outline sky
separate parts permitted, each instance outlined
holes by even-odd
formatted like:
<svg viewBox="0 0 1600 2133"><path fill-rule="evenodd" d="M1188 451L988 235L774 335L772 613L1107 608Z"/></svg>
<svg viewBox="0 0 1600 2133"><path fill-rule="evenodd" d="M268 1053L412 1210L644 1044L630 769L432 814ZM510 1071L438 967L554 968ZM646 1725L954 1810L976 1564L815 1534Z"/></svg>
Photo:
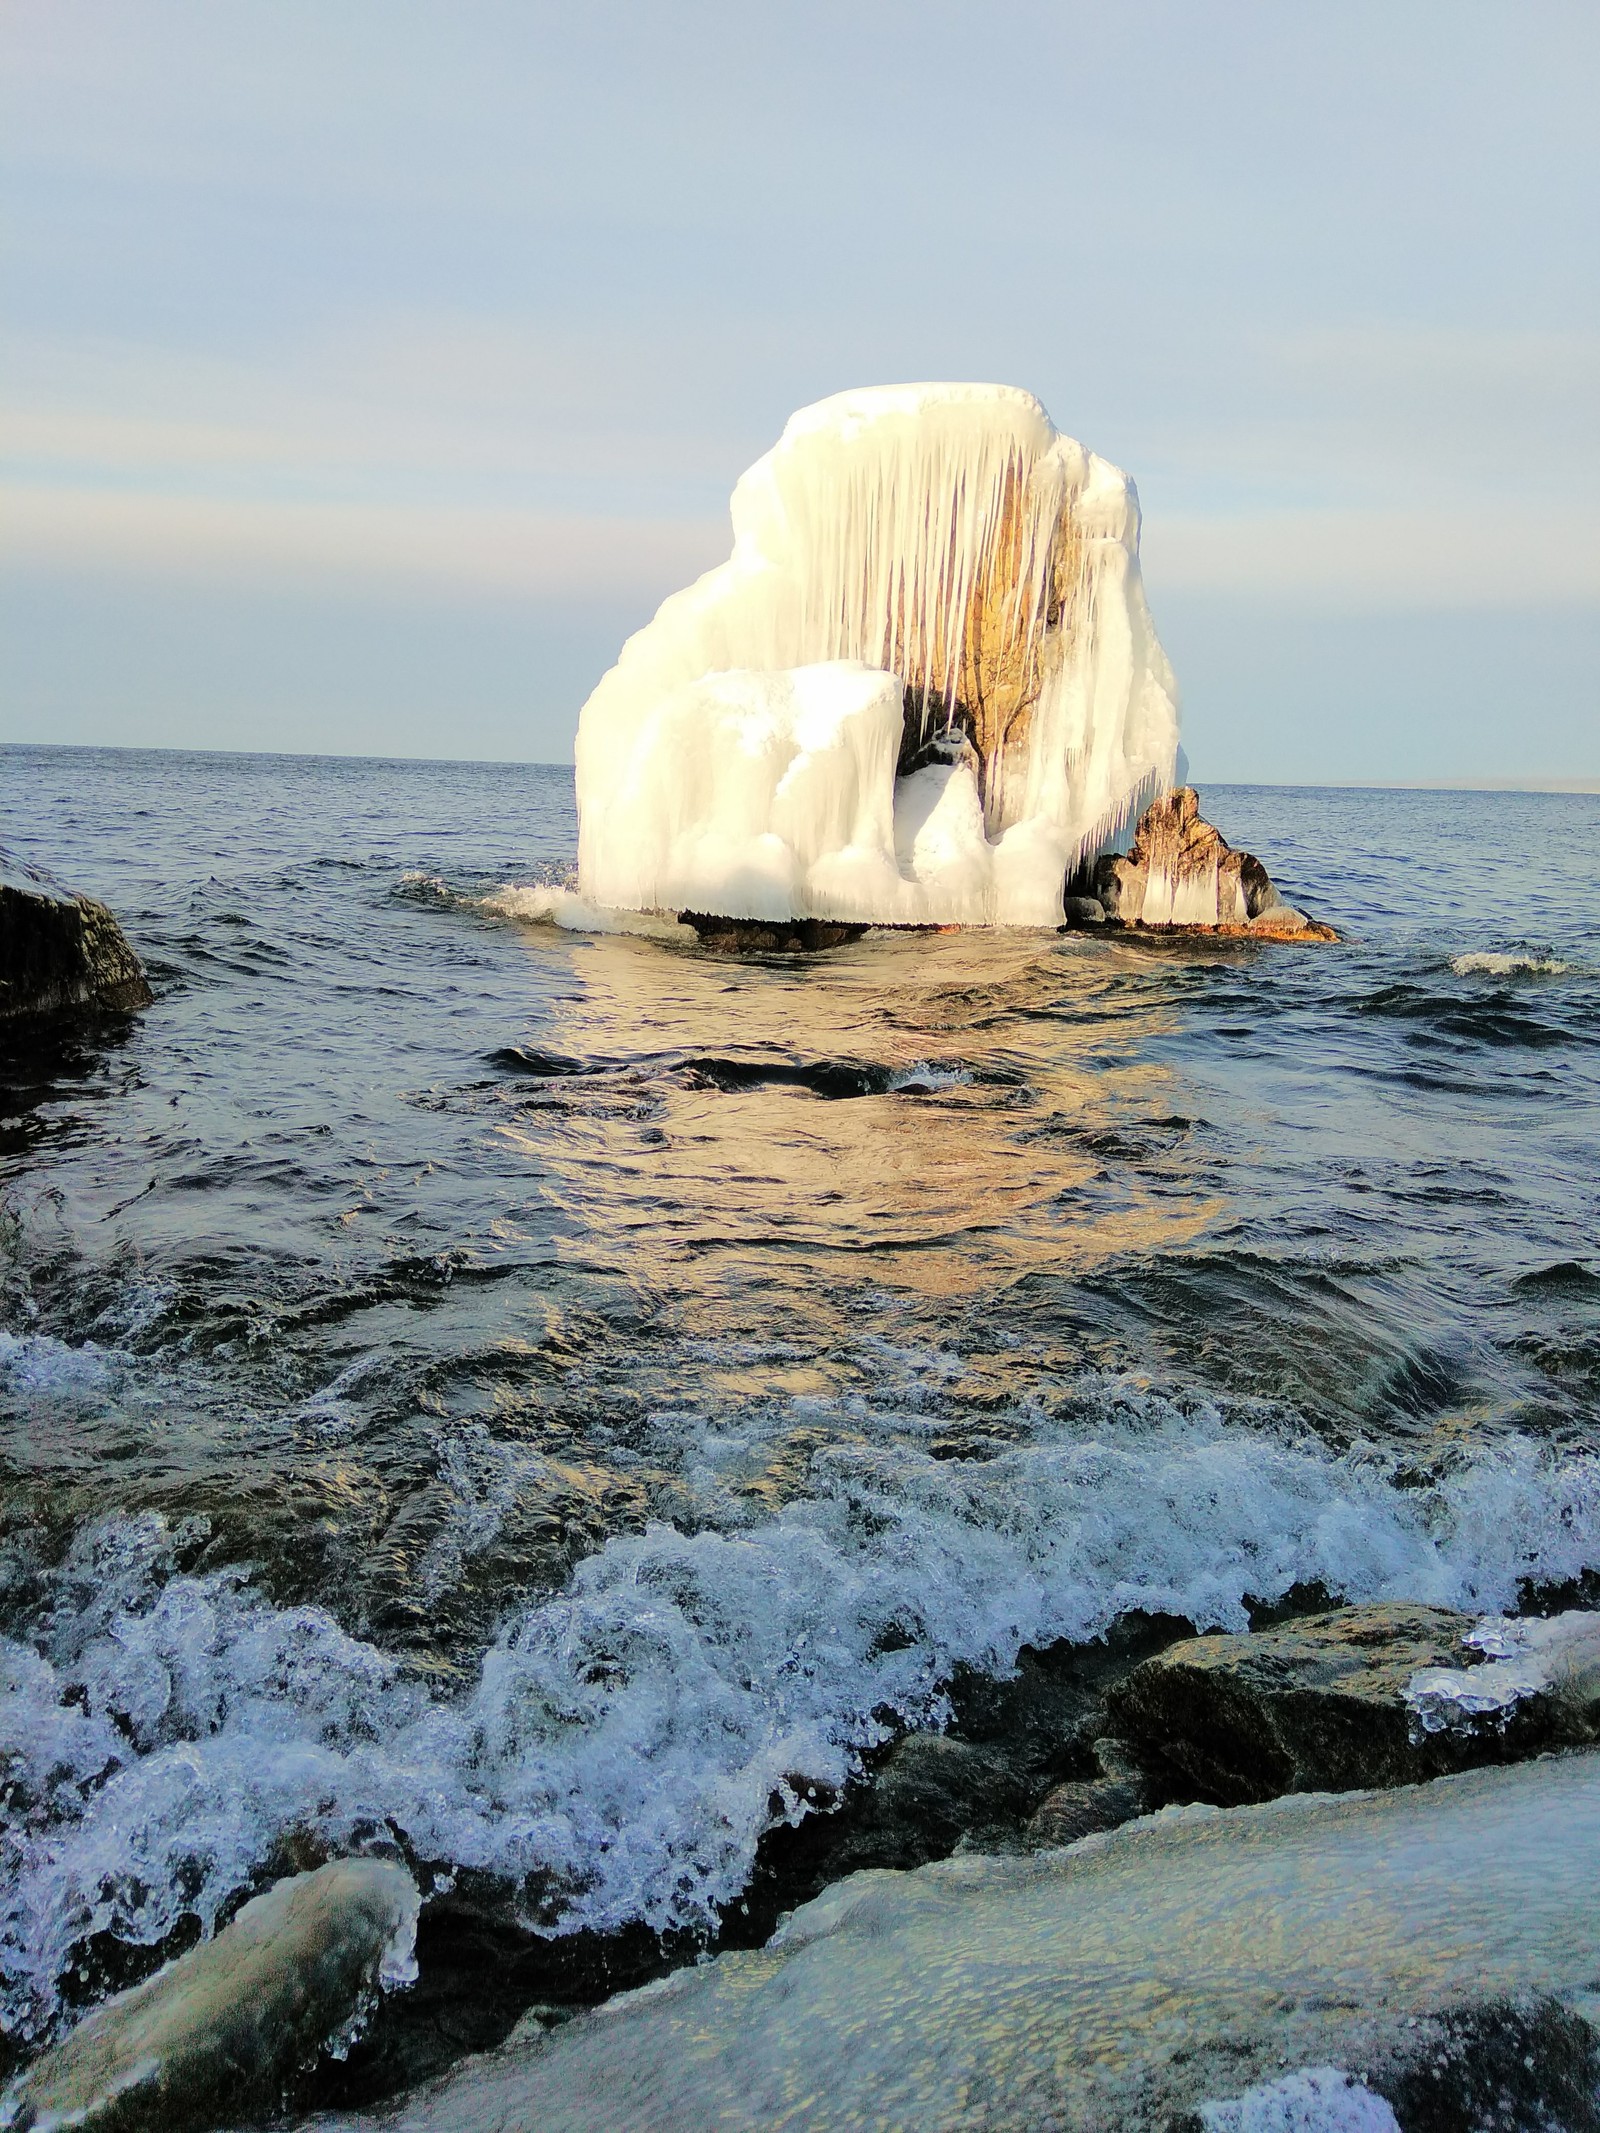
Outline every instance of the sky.
<svg viewBox="0 0 1600 2133"><path fill-rule="evenodd" d="M0 0L0 740L564 761L585 694L661 598L728 552L727 494L797 406L852 385L948 376L1027 385L1064 428L1135 475L1143 505L1146 588L1182 688L1185 744L1197 779L1303 783L1600 782L1600 14L1592 0L1321 0L925 4L453 0Z"/></svg>

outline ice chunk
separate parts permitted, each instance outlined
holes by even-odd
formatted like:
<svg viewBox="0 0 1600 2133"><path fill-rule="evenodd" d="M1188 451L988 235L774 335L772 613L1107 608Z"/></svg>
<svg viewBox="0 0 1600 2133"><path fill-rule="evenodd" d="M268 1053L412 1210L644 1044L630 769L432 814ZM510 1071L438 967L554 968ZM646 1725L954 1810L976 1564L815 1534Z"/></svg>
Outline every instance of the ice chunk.
<svg viewBox="0 0 1600 2133"><path fill-rule="evenodd" d="M1536 1695L1553 1694L1593 1701L1600 1686L1600 1613L1574 1610L1549 1618L1486 1617L1463 1641L1486 1655L1487 1663L1459 1668L1426 1668L1413 1675L1405 1694L1416 1726L1422 1733L1457 1728L1475 1730L1484 1722L1504 1724L1519 1702Z"/></svg>

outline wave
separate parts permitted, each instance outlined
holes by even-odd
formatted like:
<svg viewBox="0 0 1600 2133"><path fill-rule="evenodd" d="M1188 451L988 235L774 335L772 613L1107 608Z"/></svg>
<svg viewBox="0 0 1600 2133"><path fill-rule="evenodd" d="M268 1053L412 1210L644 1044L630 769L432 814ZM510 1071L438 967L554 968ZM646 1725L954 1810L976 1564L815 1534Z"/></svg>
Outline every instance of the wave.
<svg viewBox="0 0 1600 2133"><path fill-rule="evenodd" d="M1029 1413L1030 1439L982 1460L949 1463L915 1443L833 1445L815 1457L808 1495L763 1518L738 1489L739 1436L701 1416L670 1416L711 1522L693 1533L662 1525L610 1540L578 1566L565 1593L522 1612L489 1647L474 1685L447 1701L315 1606L275 1607L239 1571L182 1572L193 1537L150 1514L109 1518L78 1537L27 1637L0 1643L8 1788L0 1812L0 2015L22 2037L45 2035L58 2018L63 1982L101 1937L153 1948L191 1916L205 1929L294 1842L342 1852L395 1842L425 1867L483 1872L517 1888L526 1923L547 1933L626 1924L703 1927L745 1886L764 1829L802 1816L812 1790L839 1788L895 1723L942 1723L944 1683L958 1665L1007 1674L1023 1645L1093 1638L1133 1609L1183 1617L1202 1627L1244 1627L1248 1606L1313 1580L1352 1599L1407 1598L1488 1611L1514 1606L1522 1579L1566 1579L1600 1563L1600 1459L1554 1460L1526 1439L1465 1455L1424 1484L1369 1447L1335 1455L1312 1442L1243 1425L1214 1408L1122 1389L1095 1393L1076 1421Z"/></svg>
<svg viewBox="0 0 1600 2133"><path fill-rule="evenodd" d="M1546 975L1566 974L1572 966L1547 952L1531 951L1511 951L1507 952L1475 951L1457 955L1451 961L1450 968L1456 976L1485 975L1503 977L1527 974Z"/></svg>

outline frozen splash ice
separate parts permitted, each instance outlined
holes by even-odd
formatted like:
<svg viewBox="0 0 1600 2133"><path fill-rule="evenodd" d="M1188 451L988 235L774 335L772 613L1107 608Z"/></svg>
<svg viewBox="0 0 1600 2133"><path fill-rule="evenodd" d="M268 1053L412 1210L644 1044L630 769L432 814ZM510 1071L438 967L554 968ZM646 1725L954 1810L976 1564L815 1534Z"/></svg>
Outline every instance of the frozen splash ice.
<svg viewBox="0 0 1600 2133"><path fill-rule="evenodd" d="M1591 1702L1600 1683L1600 1614L1575 1609L1549 1618L1486 1617L1463 1640L1487 1662L1458 1668L1426 1668L1414 1675L1406 1688L1406 1700L1417 1732L1475 1731L1485 1725L1505 1725L1521 1702L1538 1695L1581 1694Z"/></svg>
<svg viewBox="0 0 1600 2133"><path fill-rule="evenodd" d="M1401 2133L1391 2105L1342 2068L1311 2066L1260 2085L1233 2099L1201 2104L1198 2115L1204 2133Z"/></svg>
<svg viewBox="0 0 1600 2133"><path fill-rule="evenodd" d="M1004 1674L1023 1644L1092 1637L1129 1609L1182 1615L1202 1626L1244 1627L1246 1594L1268 1599L1312 1578L1352 1598L1406 1597L1480 1609L1507 1606L1524 1575L1567 1576L1600 1557L1600 1467L1580 1459L1553 1466L1529 1443L1483 1453L1425 1489L1395 1487L1385 1460L1268 1435L1205 1410L1122 1393L1092 1421L1033 1417L1028 1439L986 1461L948 1462L908 1443L839 1445L816 1457L809 1493L775 1516L753 1517L726 1423L693 1414L659 1418L680 1444L704 1525L614 1538L579 1565L565 1593L515 1618L486 1652L478 1681L453 1701L440 1700L316 1607L274 1607L237 1572L179 1573L171 1534L152 1516L112 1520L84 1534L59 1572L29 1641L1 1643L0 1749L10 1780L0 1824L0 2013L14 2033L43 2035L57 2019L60 1983L95 1935L154 1947L190 1915L207 1929L270 1865L288 1832L337 1853L400 1840L420 1863L481 1870L520 1886L528 1921L548 1929L703 1923L744 1888L763 1829L806 1812L807 1788L845 1782L892 1712L915 1724L941 1721L943 1683L958 1663Z"/></svg>
<svg viewBox="0 0 1600 2133"><path fill-rule="evenodd" d="M577 746L581 892L599 907L704 911L745 919L812 917L895 923L1058 924L1065 876L1081 857L1104 848L1173 776L1177 752L1176 685L1151 623L1138 565L1138 501L1128 477L1056 430L1032 394L998 385L918 385L847 392L801 411L735 488L731 559L664 603L584 705ZM913 742L946 741L896 783L907 718Z"/></svg>

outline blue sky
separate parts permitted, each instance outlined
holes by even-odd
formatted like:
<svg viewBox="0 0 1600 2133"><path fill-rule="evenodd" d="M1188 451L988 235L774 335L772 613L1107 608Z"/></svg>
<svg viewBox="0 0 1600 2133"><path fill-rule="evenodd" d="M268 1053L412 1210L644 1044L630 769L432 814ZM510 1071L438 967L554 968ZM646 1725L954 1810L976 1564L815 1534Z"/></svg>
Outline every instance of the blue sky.
<svg viewBox="0 0 1600 2133"><path fill-rule="evenodd" d="M726 494L796 405L849 385L921 377L992 378L1031 386L1058 422L1138 478L1150 599L1183 688L1186 745L1199 778L1340 782L1600 779L1600 11L1546 0L1005 5L509 5L486 0L8 0L0 21L4 273L0 306L0 738L563 759L584 693L660 597L726 552Z"/></svg>

